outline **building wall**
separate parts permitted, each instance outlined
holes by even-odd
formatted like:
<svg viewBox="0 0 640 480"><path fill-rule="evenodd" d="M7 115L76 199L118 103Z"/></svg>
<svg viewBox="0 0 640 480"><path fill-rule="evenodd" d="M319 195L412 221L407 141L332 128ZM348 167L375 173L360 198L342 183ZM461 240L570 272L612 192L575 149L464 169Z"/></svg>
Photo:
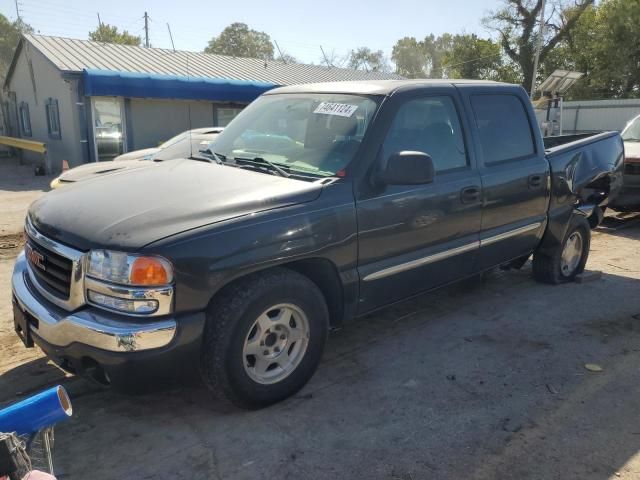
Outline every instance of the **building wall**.
<svg viewBox="0 0 640 480"><path fill-rule="evenodd" d="M77 80L73 78L64 78L58 70L38 51L30 46L28 42L24 42L8 87L9 92L15 92L17 105L24 101L28 104L32 135L31 137L23 137L21 129L13 128L20 137L47 143L48 155L53 171L60 171L63 159L68 161L71 167L83 163L83 146L80 142L80 125L77 120L79 107L76 103L77 95ZM58 103L61 139L49 139L47 124L45 105L48 98L56 99ZM24 151L23 158L28 163L41 163L42 155ZM30 64L33 69L34 86L30 69ZM13 124L18 119L9 119Z"/></svg>
<svg viewBox="0 0 640 480"><path fill-rule="evenodd" d="M133 139L129 139L130 150L153 147L179 133L192 128L214 126L213 104L211 102L197 101L141 99L130 99L130 112L126 120L129 124L127 129Z"/></svg>
<svg viewBox="0 0 640 480"><path fill-rule="evenodd" d="M640 114L640 99L624 99L619 100L575 101L564 102L562 120L564 133L587 132L609 130L614 130L621 131L626 125L629 120ZM536 110L537 117L541 121L545 118L546 110Z"/></svg>

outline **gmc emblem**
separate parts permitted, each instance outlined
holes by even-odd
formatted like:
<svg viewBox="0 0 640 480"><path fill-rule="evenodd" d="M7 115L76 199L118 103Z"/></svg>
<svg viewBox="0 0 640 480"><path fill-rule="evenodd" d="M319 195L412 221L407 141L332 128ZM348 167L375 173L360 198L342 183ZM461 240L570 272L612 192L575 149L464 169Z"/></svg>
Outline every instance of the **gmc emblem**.
<svg viewBox="0 0 640 480"><path fill-rule="evenodd" d="M46 267L44 264L44 256L33 248L28 242L25 246L25 253L28 258L33 265L46 272Z"/></svg>

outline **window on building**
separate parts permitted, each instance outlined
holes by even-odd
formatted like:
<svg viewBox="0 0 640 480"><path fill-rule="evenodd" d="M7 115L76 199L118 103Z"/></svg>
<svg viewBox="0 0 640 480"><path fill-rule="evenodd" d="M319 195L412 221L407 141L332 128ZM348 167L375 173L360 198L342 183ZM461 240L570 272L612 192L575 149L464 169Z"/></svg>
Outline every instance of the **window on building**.
<svg viewBox="0 0 640 480"><path fill-rule="evenodd" d="M528 157L534 154L535 150L531 128L523 103L516 95L474 95L470 98L476 121L485 164L489 165L504 161Z"/></svg>
<svg viewBox="0 0 640 480"><path fill-rule="evenodd" d="M385 157L401 151L417 151L429 154L433 161L435 170L439 173L467 167L468 163L465 148L464 140L458 114L454 103L450 97L444 96L433 96L409 100L400 107L387 134L383 147L383 153Z"/></svg>
<svg viewBox="0 0 640 480"><path fill-rule="evenodd" d="M57 99L49 98L46 102L45 106L46 114L47 121L48 133L49 138L54 139L61 139L61 134L59 112Z"/></svg>
<svg viewBox="0 0 640 480"><path fill-rule="evenodd" d="M27 137L31 137L32 135L30 117L28 104L25 102L21 102L19 106L19 113L20 127L22 136Z"/></svg>
<svg viewBox="0 0 640 480"><path fill-rule="evenodd" d="M216 107L216 126L223 127L228 125L243 109L242 107Z"/></svg>

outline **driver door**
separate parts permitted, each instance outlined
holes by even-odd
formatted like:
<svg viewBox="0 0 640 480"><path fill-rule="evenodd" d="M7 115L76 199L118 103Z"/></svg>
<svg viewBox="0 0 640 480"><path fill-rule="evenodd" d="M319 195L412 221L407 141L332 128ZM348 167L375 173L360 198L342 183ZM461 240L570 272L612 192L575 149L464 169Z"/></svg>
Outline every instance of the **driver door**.
<svg viewBox="0 0 640 480"><path fill-rule="evenodd" d="M358 268L360 279L360 314L419 292L471 275L474 271L478 249L481 220L481 182L473 158L466 147L470 142L465 133L464 119L459 115L460 107L455 89L442 89L441 93L430 87L431 95L414 96L397 101L395 112L379 152L377 163L400 151L417 151L427 153L432 157L435 169L434 182L423 185L375 185L371 181L356 194L358 226Z"/></svg>

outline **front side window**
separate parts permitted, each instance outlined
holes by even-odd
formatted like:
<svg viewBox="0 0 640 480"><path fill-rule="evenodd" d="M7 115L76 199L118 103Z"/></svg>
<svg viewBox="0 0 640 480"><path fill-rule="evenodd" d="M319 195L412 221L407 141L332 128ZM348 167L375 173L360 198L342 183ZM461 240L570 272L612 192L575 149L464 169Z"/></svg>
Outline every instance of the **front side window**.
<svg viewBox="0 0 640 480"><path fill-rule="evenodd" d="M385 139L382 152L385 158L401 151L417 151L430 155L433 161L436 172L443 172L466 167L468 163L461 126L455 105L449 96L434 96L409 100L399 108Z"/></svg>
<svg viewBox="0 0 640 480"><path fill-rule="evenodd" d="M499 95L472 95L471 103L476 122L485 164L490 165L504 161L528 157L535 153L532 130L523 104L517 96L511 95L497 94Z"/></svg>
<svg viewBox="0 0 640 480"><path fill-rule="evenodd" d="M58 103L57 99L49 98L46 102L45 107L47 123L48 131L49 138L56 139L61 139L60 121L59 116Z"/></svg>
<svg viewBox="0 0 640 480"><path fill-rule="evenodd" d="M22 136L31 137L32 135L29 108L27 102L21 102L19 106L19 113L20 125Z"/></svg>
<svg viewBox="0 0 640 480"><path fill-rule="evenodd" d="M340 94L303 93L293 94L265 95L243 110L223 131L214 142L215 152L221 158L238 163L263 159L282 168L288 173L314 177L334 176L348 165L354 158L377 108L377 102L373 98L356 95Z"/></svg>

